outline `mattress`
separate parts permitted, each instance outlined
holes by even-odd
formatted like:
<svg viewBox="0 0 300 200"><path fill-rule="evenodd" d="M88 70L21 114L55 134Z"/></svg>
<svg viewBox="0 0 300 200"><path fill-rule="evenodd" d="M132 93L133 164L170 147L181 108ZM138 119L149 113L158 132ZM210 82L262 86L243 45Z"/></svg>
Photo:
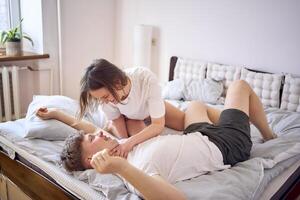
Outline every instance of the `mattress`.
<svg viewBox="0 0 300 200"><path fill-rule="evenodd" d="M257 195L257 199L266 200L268 200L272 198L278 199L280 198L282 194L281 194L280 190L283 189L283 191L287 188L285 187L290 187L290 185L289 178L294 179L293 175L299 177L300 171L299 173L300 167L300 156L298 156L296 157L288 163L289 162L286 163L288 166L284 171L277 176L273 178L265 188L263 192L259 195Z"/></svg>
<svg viewBox="0 0 300 200"><path fill-rule="evenodd" d="M257 130L251 127L252 138L255 144L252 153L254 158L240 164L236 167L224 171L197 177L193 179L177 183L175 186L187 194L189 199L199 199L199 197L209 198L208 194L213 195L209 197L215 198L217 188L223 199L270 199L286 181L289 176L300 166L300 136L300 115L283 112L278 109L272 109L267 111L269 121L273 129L278 133L282 134L281 138L270 143L262 144ZM80 199L140 199L136 195L128 192L125 186L119 178L113 175L102 175L95 173L95 170L88 170L81 172L70 174L65 171L59 164L59 154L63 145L63 141L58 141L52 142L38 139L32 140L24 139L24 132L25 120L21 119L13 122L9 122L0 124L0 145L9 155L13 159L16 153L44 172L69 192ZM165 129L164 134L176 134L177 132L169 129ZM186 107L187 102L177 102L182 108ZM291 115L295 118L292 124L288 123ZM229 180L231 184L229 188L224 187ZM266 155L264 159L256 159L256 157L263 157ZM249 179L250 175L257 178ZM242 179L245 185L239 183ZM236 177L239 177L239 181L236 181ZM238 196L241 192L244 196ZM278 154L276 151L285 153ZM291 148L291 141L294 148ZM281 121L277 122L280 117ZM283 119L286 115L286 120Z"/></svg>
<svg viewBox="0 0 300 200"><path fill-rule="evenodd" d="M300 155L298 155L282 162L273 168L265 171L264 177L260 185L260 189L254 194L253 199L259 199L261 200L274 198L276 199L281 197L282 193L286 191L287 188L291 186L288 180L289 178L294 179L293 175L296 176L300 176ZM291 128L291 129L299 128L293 132L298 132L300 137L300 120L295 120L299 123L294 123L290 128L287 120L283 121L280 123L278 123L278 119L283 118L288 115L297 115L296 119L299 119L300 113L284 111L280 109L274 108L267 108L266 111L267 117L271 127L277 132L284 131L285 127L287 129ZM184 111L187 107L190 101L172 100L166 100L170 103L176 107ZM251 133L254 144L260 142L259 131L251 124ZM223 109L223 105L218 105L208 104L209 106L221 109ZM296 174L295 172L299 172Z"/></svg>
<svg viewBox="0 0 300 200"><path fill-rule="evenodd" d="M21 137L24 133L24 129L20 129L20 127L24 127L25 120L21 119L10 123L14 123L14 127L15 131L4 132L1 128L0 141L1 146L11 159L14 159L17 154L28 161L32 165L37 167L44 172L50 177L54 180L66 190L75 196L79 199L105 199L104 195L94 190L88 185L83 182L76 179L61 168L58 163L59 155L58 149L61 149L63 142L52 142L40 140L25 140Z"/></svg>

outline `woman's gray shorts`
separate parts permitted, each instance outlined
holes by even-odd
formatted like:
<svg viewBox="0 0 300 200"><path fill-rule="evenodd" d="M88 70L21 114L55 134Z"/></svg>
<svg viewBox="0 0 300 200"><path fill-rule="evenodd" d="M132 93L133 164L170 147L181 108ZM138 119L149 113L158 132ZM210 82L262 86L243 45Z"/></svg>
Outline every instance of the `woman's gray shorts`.
<svg viewBox="0 0 300 200"><path fill-rule="evenodd" d="M222 111L219 121L217 125L215 125L205 122L194 123L190 125L184 130L184 134L195 132L200 132L208 137L210 141L214 143L220 150L223 156L223 160L224 164L234 165L239 162L245 161L249 158L252 144L250 133L250 129L249 118L247 114L240 110L236 109L227 109Z"/></svg>

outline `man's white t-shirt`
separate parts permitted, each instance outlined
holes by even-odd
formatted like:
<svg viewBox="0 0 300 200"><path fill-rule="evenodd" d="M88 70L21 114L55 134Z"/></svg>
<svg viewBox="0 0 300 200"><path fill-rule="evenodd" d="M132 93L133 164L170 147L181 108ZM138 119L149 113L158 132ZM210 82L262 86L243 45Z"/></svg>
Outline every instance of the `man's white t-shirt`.
<svg viewBox="0 0 300 200"><path fill-rule="evenodd" d="M103 104L102 108L108 119L111 120L117 119L121 114L125 115L129 119L143 120L149 117L154 118L159 118L165 115L165 108L164 101L161 95L161 89L158 83L156 76L149 70L145 68L129 68L124 70L126 74L129 78L131 82L131 88L128 97L120 103L116 104L111 103Z"/></svg>
<svg viewBox="0 0 300 200"><path fill-rule="evenodd" d="M185 135L171 135L157 136L137 145L128 155L127 159L129 163L151 176L155 175L159 175L164 178L168 182L172 184L177 182L195 177L209 172L228 168L231 165L224 165L222 153L215 144L210 141L207 136L203 135L199 132L191 133ZM132 186L125 181L125 183L130 190L140 195Z"/></svg>

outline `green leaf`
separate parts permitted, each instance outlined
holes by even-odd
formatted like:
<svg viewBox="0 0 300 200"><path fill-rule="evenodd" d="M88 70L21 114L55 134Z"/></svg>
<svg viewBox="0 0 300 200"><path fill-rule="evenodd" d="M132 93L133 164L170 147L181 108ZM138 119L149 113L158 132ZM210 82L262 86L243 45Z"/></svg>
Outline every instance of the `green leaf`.
<svg viewBox="0 0 300 200"><path fill-rule="evenodd" d="M6 42L4 42L6 35L7 37L7 32L6 31L2 31L1 34L0 38L0 42L3 44Z"/></svg>
<svg viewBox="0 0 300 200"><path fill-rule="evenodd" d="M6 32L2 32L1 37L1 43L4 44L5 44L5 43L7 40L7 33Z"/></svg>
<svg viewBox="0 0 300 200"><path fill-rule="evenodd" d="M24 35L23 34L23 38L24 38L30 41L32 46L34 46L33 40L28 36Z"/></svg>
<svg viewBox="0 0 300 200"><path fill-rule="evenodd" d="M17 39L21 39L22 37L21 33L16 33L14 38Z"/></svg>
<svg viewBox="0 0 300 200"><path fill-rule="evenodd" d="M10 30L10 33L9 31L7 35L8 39L10 39L14 38L14 36L13 32L11 32Z"/></svg>
<svg viewBox="0 0 300 200"><path fill-rule="evenodd" d="M18 28L13 28L11 32L13 36L16 32L18 30L16 29Z"/></svg>

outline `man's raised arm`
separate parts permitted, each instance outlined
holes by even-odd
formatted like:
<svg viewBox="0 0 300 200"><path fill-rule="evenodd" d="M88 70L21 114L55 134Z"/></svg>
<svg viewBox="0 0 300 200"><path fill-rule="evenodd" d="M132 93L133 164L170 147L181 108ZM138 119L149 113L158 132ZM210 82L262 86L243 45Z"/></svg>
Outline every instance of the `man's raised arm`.
<svg viewBox="0 0 300 200"><path fill-rule="evenodd" d="M92 133L96 131L97 129L97 127L91 123L84 120L79 121L74 117L58 109L50 109L43 107L45 108L41 108L36 111L36 115L42 119L45 120L51 119L55 119L64 123L78 130L82 130L86 133Z"/></svg>

